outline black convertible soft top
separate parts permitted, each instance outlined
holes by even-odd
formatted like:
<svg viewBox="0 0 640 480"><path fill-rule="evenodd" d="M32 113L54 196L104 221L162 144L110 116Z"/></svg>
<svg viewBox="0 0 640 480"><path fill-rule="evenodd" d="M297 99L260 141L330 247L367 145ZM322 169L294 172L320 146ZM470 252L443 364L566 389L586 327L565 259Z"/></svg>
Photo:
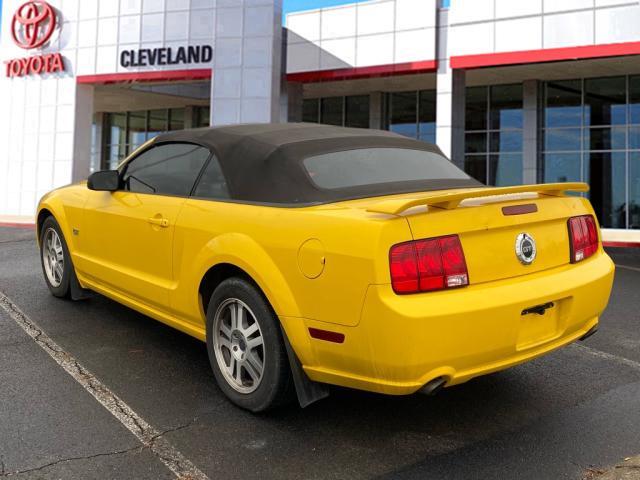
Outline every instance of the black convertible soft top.
<svg viewBox="0 0 640 480"><path fill-rule="evenodd" d="M312 181L303 164L306 158L341 151L368 148L398 148L424 151L442 155L437 146L408 138L386 131L328 126L319 124L297 123L279 124L249 124L178 131L164 134L156 137L154 144L169 142L187 142L199 144L211 150L218 159L227 182L232 199L238 201L273 204L306 205L335 202L343 200L400 193L483 186L471 178L416 180L334 188L321 188Z"/></svg>

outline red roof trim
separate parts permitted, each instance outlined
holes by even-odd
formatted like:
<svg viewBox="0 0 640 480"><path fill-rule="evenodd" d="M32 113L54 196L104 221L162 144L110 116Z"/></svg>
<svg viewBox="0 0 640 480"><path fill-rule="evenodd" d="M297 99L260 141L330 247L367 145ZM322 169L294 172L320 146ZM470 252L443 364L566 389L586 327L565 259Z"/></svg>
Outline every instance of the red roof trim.
<svg viewBox="0 0 640 480"><path fill-rule="evenodd" d="M192 69L190 70L155 71L137 72L131 72L110 74L86 75L77 77L77 83L82 84L107 84L127 82L153 82L174 81L197 80L206 80L212 77L212 69Z"/></svg>
<svg viewBox="0 0 640 480"><path fill-rule="evenodd" d="M429 60L425 61L396 64L381 65L366 67L358 67L328 70L292 73L287 74L287 80L291 82L297 82L306 83L328 81L341 80L376 77L398 75L413 73L431 73L436 71L438 65L436 60Z"/></svg>
<svg viewBox="0 0 640 480"><path fill-rule="evenodd" d="M640 246L640 241L638 242L632 242L610 241L603 241L603 246L606 247L630 248L639 248Z"/></svg>
<svg viewBox="0 0 640 480"><path fill-rule="evenodd" d="M539 63L597 58L633 55L640 54L640 42L627 42L622 43L546 49L510 52L481 54L476 55L456 56L451 57L450 62L451 67L455 69L470 69L494 66Z"/></svg>
<svg viewBox="0 0 640 480"><path fill-rule="evenodd" d="M34 229L36 224L32 223L27 223L7 222L0 222L0 227L13 228Z"/></svg>

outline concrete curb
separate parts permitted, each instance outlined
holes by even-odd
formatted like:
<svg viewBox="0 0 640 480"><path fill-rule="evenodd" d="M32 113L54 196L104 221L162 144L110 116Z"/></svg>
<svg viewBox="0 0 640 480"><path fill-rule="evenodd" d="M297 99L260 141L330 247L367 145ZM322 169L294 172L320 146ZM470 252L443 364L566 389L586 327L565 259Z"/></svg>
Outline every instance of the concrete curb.
<svg viewBox="0 0 640 480"><path fill-rule="evenodd" d="M599 475L589 477L595 480L640 480L640 455L638 456L626 458L623 463L612 468Z"/></svg>

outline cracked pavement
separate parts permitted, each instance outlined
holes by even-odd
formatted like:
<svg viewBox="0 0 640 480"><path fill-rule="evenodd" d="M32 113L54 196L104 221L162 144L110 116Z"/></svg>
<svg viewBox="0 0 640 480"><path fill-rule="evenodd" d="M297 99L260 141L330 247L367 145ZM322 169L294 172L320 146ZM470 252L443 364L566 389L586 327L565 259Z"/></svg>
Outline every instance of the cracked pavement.
<svg viewBox="0 0 640 480"><path fill-rule="evenodd" d="M589 348L572 346L522 366L478 379L431 397L387 397L335 388L330 398L301 411L296 405L259 417L231 406L216 387L203 344L100 296L74 303L53 299L43 283L33 231L0 228L0 290L53 341L82 365L149 426L126 427L73 378L4 311L0 311L0 478L38 479L135 478L176 478L154 448L159 437L174 447L210 478L370 478L471 479L475 478L570 479L594 478L640 452L640 367L640 282L640 271L618 268L614 293L598 334L583 344ZM615 263L640 268L640 252L617 250Z"/></svg>

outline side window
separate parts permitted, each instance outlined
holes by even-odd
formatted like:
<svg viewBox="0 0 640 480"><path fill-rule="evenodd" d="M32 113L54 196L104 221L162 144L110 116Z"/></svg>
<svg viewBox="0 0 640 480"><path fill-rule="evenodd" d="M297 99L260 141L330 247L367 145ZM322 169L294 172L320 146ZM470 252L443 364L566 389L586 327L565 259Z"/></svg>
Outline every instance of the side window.
<svg viewBox="0 0 640 480"><path fill-rule="evenodd" d="M209 150L196 145L183 143L175 143L156 146L136 157L127 164L124 176L124 189L134 192L185 196L189 195L200 172L210 154Z"/></svg>
<svg viewBox="0 0 640 480"><path fill-rule="evenodd" d="M214 155L206 168L195 190L194 195L196 197L216 199L229 199L230 197L226 181L217 158Z"/></svg>

